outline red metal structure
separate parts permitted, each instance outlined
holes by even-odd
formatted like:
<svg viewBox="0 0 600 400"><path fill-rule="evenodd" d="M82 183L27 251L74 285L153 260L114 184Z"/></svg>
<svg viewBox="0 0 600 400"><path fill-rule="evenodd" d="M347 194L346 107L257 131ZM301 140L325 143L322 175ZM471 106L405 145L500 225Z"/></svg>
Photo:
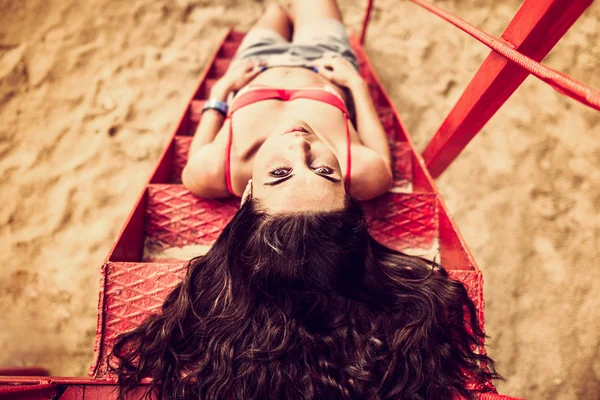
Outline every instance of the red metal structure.
<svg viewBox="0 0 600 400"><path fill-rule="evenodd" d="M452 277L463 282L476 305L480 325L484 324L483 282L481 274L451 217L432 179L443 171L530 73L549 83L558 90L597 109L600 105L598 92L536 62L542 59L589 4L592 0L526 0L500 39L495 39L454 16L422 0L413 1L463 29L490 47L492 51L421 157L417 152L398 112L383 89L362 46L373 4L372 0L368 4L360 39L352 38L352 45L359 59L361 76L367 81L381 120L387 132L393 156L394 187L388 194L363 204L369 220L372 235L383 244L400 250L437 255ZM148 315L159 309L165 297L183 274L186 260L209 247L237 209L239 200L208 200L195 197L181 185L181 172L187 158L191 137L199 121L202 105L211 86L226 70L244 34L230 31L223 38L208 67L200 78L197 88L162 154L152 175L129 216L102 268L94 362L89 371L91 378L31 376L0 376L0 399L109 399L115 397L115 382L107 367L107 356L117 335L134 327ZM479 397L485 400L512 398L496 394L484 394Z"/></svg>
<svg viewBox="0 0 600 400"><path fill-rule="evenodd" d="M423 153L423 157L430 172L435 179L440 175L526 78L530 73L560 92L578 101L600 111L600 92L589 87L561 73L539 63L594 0L526 0L499 39L495 38L447 12L424 0L411 0L463 30L493 50L482 65Z"/></svg>

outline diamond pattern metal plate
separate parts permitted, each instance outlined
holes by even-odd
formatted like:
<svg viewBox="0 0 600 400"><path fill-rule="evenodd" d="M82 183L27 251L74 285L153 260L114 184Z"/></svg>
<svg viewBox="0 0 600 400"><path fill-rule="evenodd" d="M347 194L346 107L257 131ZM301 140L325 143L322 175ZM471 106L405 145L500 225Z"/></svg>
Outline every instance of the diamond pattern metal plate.
<svg viewBox="0 0 600 400"><path fill-rule="evenodd" d="M97 378L109 378L107 367L107 357L111 350L115 339L119 334L133 329L148 316L154 313L158 313L166 296L180 281L186 269L186 263L171 264L151 263L129 263L109 262L103 266L103 271L98 323L96 338L94 363L90 369L90 374ZM469 295L477 307L480 324L483 329L483 312L482 279L480 271L449 271L450 277L464 283L467 288Z"/></svg>
<svg viewBox="0 0 600 400"><path fill-rule="evenodd" d="M180 247L191 244L202 245L212 245L222 230L239 208L239 199L232 199L222 200L198 198L181 185L157 184L148 185L147 194L147 208L145 224L146 242L148 248L149 241L152 250L158 250L173 247Z"/></svg>
<svg viewBox="0 0 600 400"><path fill-rule="evenodd" d="M379 242L393 249L400 250L405 248L422 249L430 249L433 245L438 233L437 204L436 195L431 193L414 193L410 194L396 193L389 193L362 204L369 223L371 235Z"/></svg>

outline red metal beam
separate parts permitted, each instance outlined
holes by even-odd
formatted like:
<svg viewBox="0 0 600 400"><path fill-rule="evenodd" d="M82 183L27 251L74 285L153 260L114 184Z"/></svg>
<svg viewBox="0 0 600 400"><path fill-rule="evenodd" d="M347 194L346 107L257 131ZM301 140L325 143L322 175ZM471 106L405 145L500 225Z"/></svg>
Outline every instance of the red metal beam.
<svg viewBox="0 0 600 400"><path fill-rule="evenodd" d="M17 385L13 386L4 386L0 385L0 398L6 400L25 400L50 399L57 398L60 389L55 385L48 383L36 384L21 386Z"/></svg>
<svg viewBox="0 0 600 400"><path fill-rule="evenodd" d="M493 49L476 74L423 153L424 160L433 177L437 178L450 164L527 77L530 72L550 84L558 90L594 108L598 108L598 93L556 71L537 63L544 58L593 0L525 0L523 4L504 32L501 39L496 39L452 15L423 0L411 0L452 23Z"/></svg>
<svg viewBox="0 0 600 400"><path fill-rule="evenodd" d="M48 370L42 367L31 366L33 367L14 367L0 368L0 376L49 376L50 374Z"/></svg>
<svg viewBox="0 0 600 400"><path fill-rule="evenodd" d="M368 3L365 11L365 15L363 19L362 29L361 32L359 42L362 45L364 45L364 41L366 36L366 32L370 19L370 17L374 0L368 0Z"/></svg>

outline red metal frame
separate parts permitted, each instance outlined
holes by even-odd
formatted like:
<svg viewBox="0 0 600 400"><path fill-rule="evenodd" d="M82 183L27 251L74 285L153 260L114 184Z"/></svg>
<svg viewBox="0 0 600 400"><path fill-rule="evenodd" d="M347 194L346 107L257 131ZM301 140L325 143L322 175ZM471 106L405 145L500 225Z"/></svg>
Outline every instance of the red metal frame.
<svg viewBox="0 0 600 400"><path fill-rule="evenodd" d="M409 0L428 10L459 28L504 57L523 68L561 93L597 110L600 110L600 92L577 81L562 73L537 62L514 49L513 46L503 40L498 39L480 30L474 26L425 0ZM568 12L571 2L567 1L563 6L562 10L565 14ZM552 2L558 2L564 0L552 0ZM550 0L539 0L545 2ZM556 15L563 15L559 13ZM560 23L557 28L561 26Z"/></svg>
<svg viewBox="0 0 600 400"><path fill-rule="evenodd" d="M594 0L526 0L504 32L501 40L497 40L454 16L423 0L411 0L457 26L493 49L476 74L423 153L426 164L434 178L438 177L450 164L520 85L530 73L548 83L553 87L575 99L596 109L600 109L600 97L599 93L560 73L538 63L554 46L590 4Z"/></svg>
<svg viewBox="0 0 600 400"><path fill-rule="evenodd" d="M4 368L0 368L0 376L49 376L50 374L48 370L42 367L36 367L33 366L29 367L20 367Z"/></svg>

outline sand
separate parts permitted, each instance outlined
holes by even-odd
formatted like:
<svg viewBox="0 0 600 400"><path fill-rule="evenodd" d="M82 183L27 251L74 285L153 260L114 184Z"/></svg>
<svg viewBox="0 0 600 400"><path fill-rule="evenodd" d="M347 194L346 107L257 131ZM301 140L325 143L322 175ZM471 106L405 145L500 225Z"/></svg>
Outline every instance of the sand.
<svg viewBox="0 0 600 400"><path fill-rule="evenodd" d="M0 333L0 365L44 365L55 375L84 376L92 359L100 265L138 195L211 53L228 25L246 31L264 8L264 3L225 1L94 1L0 1ZM500 392L535 399L599 399L600 387L600 270L598 266L600 154L600 114L566 98L530 76L437 183L484 275L490 352L507 381L496 383ZM377 0L366 48L379 74L420 149L424 147L489 51L482 45L409 2ZM600 89L600 4L595 2L544 62ZM498 36L519 6L519 1L454 0L437 3ZM360 26L361 2L345 1L342 5L347 24L355 30Z"/></svg>

